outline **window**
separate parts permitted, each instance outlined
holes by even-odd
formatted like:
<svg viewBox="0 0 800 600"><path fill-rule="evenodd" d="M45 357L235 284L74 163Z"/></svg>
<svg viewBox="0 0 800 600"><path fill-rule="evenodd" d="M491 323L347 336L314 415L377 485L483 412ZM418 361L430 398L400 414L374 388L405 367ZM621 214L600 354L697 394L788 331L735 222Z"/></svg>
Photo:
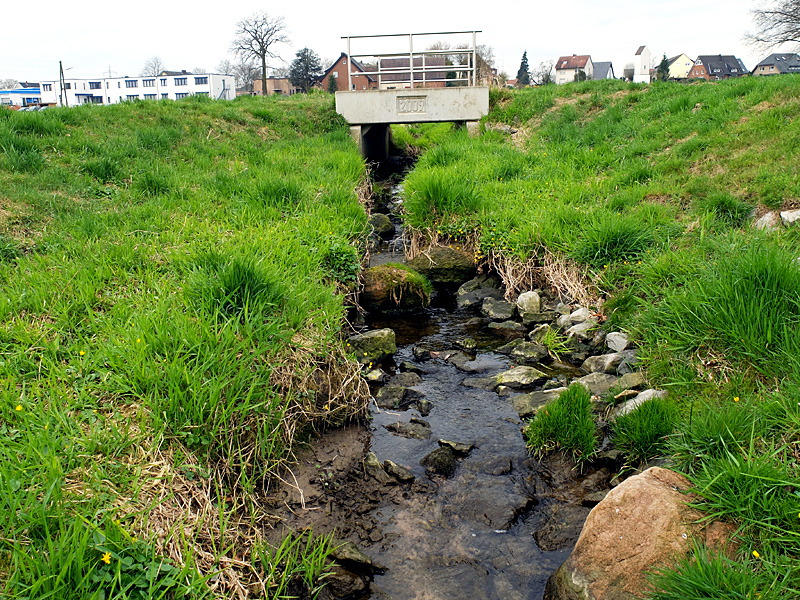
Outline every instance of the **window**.
<svg viewBox="0 0 800 600"><path fill-rule="evenodd" d="M126 88L137 88L138 86L138 81L136 80L127 80L125 81L126 85Z"/></svg>
<svg viewBox="0 0 800 600"><path fill-rule="evenodd" d="M118 81L118 88L121 87L121 82Z"/></svg>
<svg viewBox="0 0 800 600"><path fill-rule="evenodd" d="M52 84L43 84L42 88L44 92L45 91L52 91Z"/></svg>
<svg viewBox="0 0 800 600"><path fill-rule="evenodd" d="M208 79L207 75L202 77L195 77L194 80L195 85L207 85L208 83Z"/></svg>
<svg viewBox="0 0 800 600"><path fill-rule="evenodd" d="M175 96L176 100L184 98L188 96L188 93L176 93Z"/></svg>
<svg viewBox="0 0 800 600"><path fill-rule="evenodd" d="M128 101L137 100L139 99L139 96L137 95L127 95L126 98Z"/></svg>
<svg viewBox="0 0 800 600"><path fill-rule="evenodd" d="M738 69L734 68L732 69L731 70L732 73L737 73L738 71Z"/></svg>
<svg viewBox="0 0 800 600"><path fill-rule="evenodd" d="M196 92L195 95L202 96L208 96L209 94L209 92Z"/></svg>
<svg viewBox="0 0 800 600"><path fill-rule="evenodd" d="M162 93L161 96L162 99L166 99L168 98L168 94L166 93Z"/></svg>
<svg viewBox="0 0 800 600"><path fill-rule="evenodd" d="M144 99L147 100L155 100L157 99L157 95L155 94L144 94Z"/></svg>
<svg viewBox="0 0 800 600"><path fill-rule="evenodd" d="M89 89L101 89L101 82L97 81L99 82L89 82Z"/></svg>
<svg viewBox="0 0 800 600"><path fill-rule="evenodd" d="M92 96L90 100L92 104L103 104L103 97L101 96Z"/></svg>
<svg viewBox="0 0 800 600"><path fill-rule="evenodd" d="M187 80L186 76L181 78L175 78L173 83L177 86L186 86L187 84Z"/></svg>
<svg viewBox="0 0 800 600"><path fill-rule="evenodd" d="M71 84L70 82L66 82L64 85L64 89L71 89Z"/></svg>
<svg viewBox="0 0 800 600"><path fill-rule="evenodd" d="M162 86L166 86L167 84L167 78L161 78L160 81L160 85Z"/></svg>
<svg viewBox="0 0 800 600"><path fill-rule="evenodd" d="M336 79L338 79L338 72L334 71L330 74Z"/></svg>
<svg viewBox="0 0 800 600"><path fill-rule="evenodd" d="M106 81L106 89L110 88L109 87L109 83L110 82Z"/></svg>
<svg viewBox="0 0 800 600"><path fill-rule="evenodd" d="M142 84L143 87L155 87L155 79L143 79Z"/></svg>

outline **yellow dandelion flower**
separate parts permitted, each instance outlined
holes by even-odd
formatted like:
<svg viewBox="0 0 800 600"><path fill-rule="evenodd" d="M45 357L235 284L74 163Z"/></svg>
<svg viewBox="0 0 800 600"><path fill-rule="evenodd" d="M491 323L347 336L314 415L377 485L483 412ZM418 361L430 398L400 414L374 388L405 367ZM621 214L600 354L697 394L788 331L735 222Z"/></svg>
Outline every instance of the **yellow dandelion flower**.
<svg viewBox="0 0 800 600"><path fill-rule="evenodd" d="M741 399L737 396L733 398L734 402L739 402L740 400Z"/></svg>
<svg viewBox="0 0 800 600"><path fill-rule="evenodd" d="M79 351L79 353L80 356L83 356L87 353L83 350Z"/></svg>
<svg viewBox="0 0 800 600"><path fill-rule="evenodd" d="M754 550L753 551L752 553L755 558L760 558L760 555L758 551Z"/></svg>
<svg viewBox="0 0 800 600"><path fill-rule="evenodd" d="M110 564L111 560L111 556L109 552L107 552L102 555L101 560L103 562L107 564Z"/></svg>
<svg viewBox="0 0 800 600"><path fill-rule="evenodd" d="M137 338L136 341L137 345L139 343L141 343L141 338Z"/></svg>

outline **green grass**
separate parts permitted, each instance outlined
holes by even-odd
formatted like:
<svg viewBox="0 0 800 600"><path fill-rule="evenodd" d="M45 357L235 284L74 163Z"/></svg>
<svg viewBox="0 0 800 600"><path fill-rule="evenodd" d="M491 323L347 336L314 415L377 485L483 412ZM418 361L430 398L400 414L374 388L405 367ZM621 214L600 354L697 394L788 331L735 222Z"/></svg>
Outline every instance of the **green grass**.
<svg viewBox="0 0 800 600"><path fill-rule="evenodd" d="M620 416L611 423L612 439L615 446L624 451L633 464L639 464L662 454L667 445L667 436L672 433L678 413L677 407L673 401L668 399L653 398L635 409L629 413Z"/></svg>
<svg viewBox="0 0 800 600"><path fill-rule="evenodd" d="M359 368L347 359L338 335L345 315L343 285L355 282L368 229L355 189L365 179L365 166L330 98L318 96L287 99L242 98L233 102L147 102L24 113L0 112L0 359L0 502L8 518L0 522L0 561L4 593L14 597L96 597L101 587L108 598L157 597L201 596L206 586L198 576L191 547L208 544L218 527L213 516L179 527L175 509L172 523L149 524L151 464L161 465L164 488L180 484L175 472L206 473L194 479L196 486L218 484L220 494L248 495L263 487L291 453L294 437L361 412L367 398L358 386L326 391L305 385L319 369L344 382ZM145 545L133 552L96 541L118 520ZM198 567L207 574L225 548L258 526L246 523L231 527ZM216 495L208 491L211 513L220 523L234 517ZM165 557L168 545L184 549L182 564ZM107 547L114 561L97 563ZM159 541L155 527L167 528Z"/></svg>
<svg viewBox="0 0 800 600"><path fill-rule="evenodd" d="M580 384L572 384L569 388L560 394L558 398L541 410L528 424L525 430L526 442L536 456L542 456L549 452L560 450L571 456L579 466L590 461L595 452L596 442L595 425L591 410L591 393Z"/></svg>

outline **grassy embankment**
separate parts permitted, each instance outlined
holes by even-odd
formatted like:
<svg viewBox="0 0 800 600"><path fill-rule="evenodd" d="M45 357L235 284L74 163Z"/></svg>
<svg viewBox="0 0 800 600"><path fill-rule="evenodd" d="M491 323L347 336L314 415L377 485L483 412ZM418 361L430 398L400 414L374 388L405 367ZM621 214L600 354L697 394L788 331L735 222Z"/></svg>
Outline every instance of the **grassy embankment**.
<svg viewBox="0 0 800 600"><path fill-rule="evenodd" d="M509 124L519 130L512 136L491 129L478 139L432 127L419 138L426 149L406 183L406 222L424 240L472 246L477 261L494 265L512 289L549 284L581 301L603 302L604 328L628 330L634 338L651 384L670 390L670 400L649 403L612 426L610 434L634 467L653 456L668 456L691 479L709 515L736 523L741 547L735 562L696 550L697 561L688 561L659 580L654 598L794 598L800 596L800 472L800 266L800 228L766 234L751 229L752 214L800 206L800 76L733 80L714 84L656 84L646 86L609 82L592 82L494 94L488 122ZM581 460L590 460L598 444L587 399L571 391L551 413L589 422L588 428L535 422L529 438L539 449L559 444L546 431L570 431L559 443ZM413 145L420 131L398 128L394 139Z"/></svg>
<svg viewBox="0 0 800 600"><path fill-rule="evenodd" d="M366 182L364 165L327 95L285 101L243 98L231 103L193 99L17 113L0 110L0 574L5 594L17 598L117 598L201 596L210 588L227 597L254 583L275 594L304 578L311 587L323 569L328 540L288 539L279 550L266 546L261 533L270 520L260 500L264 487L290 453L293 439L312 428L340 422L365 408L365 394L354 361L347 360L338 337L344 314L343 297L358 274L367 220L355 192Z"/></svg>

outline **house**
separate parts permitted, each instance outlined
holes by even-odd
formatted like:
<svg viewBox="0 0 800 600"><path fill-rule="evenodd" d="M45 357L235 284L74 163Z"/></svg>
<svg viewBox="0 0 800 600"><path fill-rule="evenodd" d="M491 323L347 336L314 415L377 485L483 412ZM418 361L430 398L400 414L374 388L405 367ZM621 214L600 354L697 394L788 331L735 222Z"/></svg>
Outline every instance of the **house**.
<svg viewBox="0 0 800 600"><path fill-rule="evenodd" d="M430 55L413 57L413 79L415 88L441 88L447 86L447 79L466 78L466 74L456 71L459 67L454 65L450 71L440 70L431 70L431 68L446 67L446 56ZM411 73L409 67L409 58L380 58L378 62L378 80L380 89L409 89L411 85ZM463 84L459 81L454 83Z"/></svg>
<svg viewBox="0 0 800 600"><path fill-rule="evenodd" d="M650 83L651 79L651 54L649 50L646 46L642 45L637 50L634 56L633 65L634 65L633 82L636 83Z"/></svg>
<svg viewBox="0 0 800 600"><path fill-rule="evenodd" d="M40 85L36 83L18 82L13 88L0 90L0 106L20 108L39 105L41 101Z"/></svg>
<svg viewBox="0 0 800 600"><path fill-rule="evenodd" d="M325 71L320 81L320 85L323 90L330 90L330 85L329 80L332 78L336 79L336 87L337 91L346 91L348 88L348 58L345 53L341 53L340 57L329 67ZM351 90L358 90L377 89L377 76L368 73L367 67L355 59L350 59L350 71L353 75L352 76Z"/></svg>
<svg viewBox="0 0 800 600"><path fill-rule="evenodd" d="M772 54L756 65L751 74L757 76L764 76L780 74L800 73L800 55L796 54Z"/></svg>
<svg viewBox="0 0 800 600"><path fill-rule="evenodd" d="M288 77L279 77L271 76L266 79L266 95L283 95L287 96L302 92L302 89L291 84ZM262 95L262 79L259 78L253 81L253 90L252 95Z"/></svg>
<svg viewBox="0 0 800 600"><path fill-rule="evenodd" d="M124 101L169 99L176 100L192 95L208 96L215 99L224 99L231 100L235 98L235 78L231 75L189 73L185 71L163 71L156 76L118 77L87 79L66 79L63 83L59 81L41 81L41 104L74 106L80 104L116 104Z"/></svg>
<svg viewBox="0 0 800 600"><path fill-rule="evenodd" d="M717 80L748 75L750 74L741 60L732 55L723 55L701 55L695 61L695 65L689 70L689 78L702 78L708 80Z"/></svg>
<svg viewBox="0 0 800 600"><path fill-rule="evenodd" d="M593 79L596 80L611 79L615 79L615 76L611 60L607 62L597 62L593 64Z"/></svg>
<svg viewBox="0 0 800 600"><path fill-rule="evenodd" d="M577 55L573 54L572 56L563 56L558 59L555 66L555 83L559 85L575 81L579 79L593 79L594 67L590 55Z"/></svg>
<svg viewBox="0 0 800 600"><path fill-rule="evenodd" d="M689 58L685 53L684 53L668 59L669 72L668 77L670 79L685 79L689 77L689 72L694 65L694 61Z"/></svg>

